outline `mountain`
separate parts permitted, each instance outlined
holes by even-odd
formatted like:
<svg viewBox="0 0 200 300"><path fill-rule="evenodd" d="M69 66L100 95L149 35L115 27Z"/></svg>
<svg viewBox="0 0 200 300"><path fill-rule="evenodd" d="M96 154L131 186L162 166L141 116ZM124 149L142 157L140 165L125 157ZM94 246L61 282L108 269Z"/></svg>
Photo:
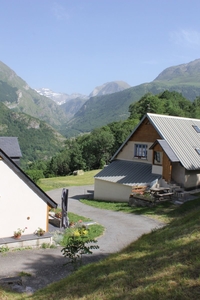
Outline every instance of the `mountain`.
<svg viewBox="0 0 200 300"><path fill-rule="evenodd" d="M200 59L188 63L170 67L164 70L150 83L144 83L130 88L128 84L121 81L115 81L107 83L95 88L88 96L73 94L70 96L66 94L56 93L46 89L46 97L31 89L26 82L16 75L16 73L0 61L0 101L13 111L18 112L23 112L46 122L61 132L64 136L71 137L83 133L88 132L97 127L101 127L107 124L115 121L124 120L129 116L129 105L137 101L146 93L158 94L166 90L179 92L186 98L192 101L200 94ZM61 101L67 101L59 106L54 101L60 97L63 99ZM50 94L55 100L49 98ZM69 99L72 95L74 98Z"/></svg>
<svg viewBox="0 0 200 300"><path fill-rule="evenodd" d="M46 88L38 88L40 89L35 89L37 93L38 92L41 95L49 98L56 102L59 105L61 105L72 100L79 99L84 99L85 101L89 98L88 96L77 93L72 93L74 94L69 95L65 93L61 93L55 92L50 89Z"/></svg>
<svg viewBox="0 0 200 300"><path fill-rule="evenodd" d="M29 115L22 113L15 112L7 108L4 104L0 102L0 136L14 136L18 137L19 142L22 153L21 164L21 168L27 168L28 163L38 160L45 160L50 158L57 153L58 153L63 146L66 139L54 129L49 125L42 121Z"/></svg>
<svg viewBox="0 0 200 300"><path fill-rule="evenodd" d="M89 98L92 97L105 95L114 93L125 90L126 89L131 87L130 85L125 82L121 81L112 81L114 82L109 82L97 87L90 93Z"/></svg>
<svg viewBox="0 0 200 300"><path fill-rule="evenodd" d="M183 84L183 83L195 85L195 84L199 85L200 81L200 59L197 59L189 63L183 64L176 66L170 67L166 69L159 74L154 81L155 82L165 82L167 81L170 85L170 82L173 86L176 82L177 85L178 83Z"/></svg>
<svg viewBox="0 0 200 300"><path fill-rule="evenodd" d="M92 97L84 103L80 110L76 113L72 119L68 121L65 127L65 133L68 137L85 132L89 132L96 127L101 127L111 122L128 119L129 115L128 109L130 104L139 100L144 94L148 93L157 94L162 92L165 90L180 92L186 98L192 102L196 97L200 96L200 59L198 59L189 63L168 68L161 72L151 83L144 83L140 85L123 90L123 91L112 94Z"/></svg>
<svg viewBox="0 0 200 300"><path fill-rule="evenodd" d="M72 99L62 104L61 107L64 111L67 116L67 117L69 120L73 118L73 117L80 109L86 101L84 98L74 98L76 99Z"/></svg>
<svg viewBox="0 0 200 300"><path fill-rule="evenodd" d="M69 120L75 115L86 101L91 97L105 95L115 93L126 89L130 87L126 82L120 81L112 81L114 82L109 82L95 88L88 96L77 93L72 93L74 94L69 95L65 93L61 93L55 92L47 88L41 88L35 90L40 94L40 95L45 96L51 99L61 106Z"/></svg>
<svg viewBox="0 0 200 300"><path fill-rule="evenodd" d="M49 98L56 102L59 105L61 105L72 100L78 99L78 101L82 100L82 102L87 100L91 97L104 95L118 92L131 87L130 86L130 85L125 82L121 81L112 81L114 82L109 82L102 85L94 88L94 90L87 96L82 94L76 93L69 95L65 93L63 93L55 92L48 88L43 88L35 89L35 91L41 95Z"/></svg>
<svg viewBox="0 0 200 300"><path fill-rule="evenodd" d="M7 107L17 112L22 112L34 117L38 118L46 122L54 127L54 128L59 129L62 123L66 122L67 117L63 110L52 100L48 98L38 94L35 90L31 89L26 82L22 79L10 68L0 61L0 102L4 103Z"/></svg>

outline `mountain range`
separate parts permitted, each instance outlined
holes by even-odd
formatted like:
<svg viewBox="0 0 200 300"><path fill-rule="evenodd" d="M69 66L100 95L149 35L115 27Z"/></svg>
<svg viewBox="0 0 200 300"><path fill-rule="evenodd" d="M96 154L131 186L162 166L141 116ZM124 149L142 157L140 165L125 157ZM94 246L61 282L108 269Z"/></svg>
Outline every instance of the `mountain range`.
<svg viewBox="0 0 200 300"><path fill-rule="evenodd" d="M130 87L127 83L120 81L115 81L107 83L95 88L88 96L77 94L70 95L54 92L49 89L40 89L34 90L12 70L0 61L0 102L4 103L12 111L24 113L44 121L53 127L65 136L70 137L86 132L90 132L94 128L103 126L114 121L125 120L129 115L128 109L130 104L139 100L144 94L149 92L153 94L157 94L165 90L176 91L182 94L186 98L192 101L200 95L200 58L188 63L170 67L164 70L150 83L143 83L134 87Z"/></svg>
<svg viewBox="0 0 200 300"><path fill-rule="evenodd" d="M75 115L67 122L66 127L67 137L72 136L79 133L88 132L97 127L99 127L115 121L124 120L128 118L129 114L128 110L130 105L131 104L137 101L146 93L158 94L166 90L179 92L187 99L191 101L200 96L200 59L198 59L189 63L170 67L161 72L152 82L146 83L123 90L123 91L108 95L98 96L92 97L88 99Z"/></svg>
<svg viewBox="0 0 200 300"><path fill-rule="evenodd" d="M76 114L86 101L92 97L96 96L100 96L114 93L125 90L125 89L130 88L130 85L125 82L121 81L112 81L114 82L109 82L102 85L94 88L94 89L88 96L77 93L74 93L70 95L63 93L55 92L47 88L40 88L35 90L41 95L49 98L56 102L57 104L61 106L69 120Z"/></svg>

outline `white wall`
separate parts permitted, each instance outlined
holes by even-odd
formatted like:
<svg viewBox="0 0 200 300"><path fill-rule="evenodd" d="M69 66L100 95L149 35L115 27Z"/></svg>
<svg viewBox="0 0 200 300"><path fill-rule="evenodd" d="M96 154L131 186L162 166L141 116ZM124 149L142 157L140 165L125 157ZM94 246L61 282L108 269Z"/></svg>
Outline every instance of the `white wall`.
<svg viewBox="0 0 200 300"><path fill-rule="evenodd" d="M39 227L40 227L46 230L47 204L16 175L1 159L0 162L0 238L5 237L13 236L13 232L19 228L24 229L26 226L27 228L23 234L28 234L32 233Z"/></svg>
<svg viewBox="0 0 200 300"><path fill-rule="evenodd" d="M131 193L132 189L132 186L129 186L121 184L110 182L103 180L95 178L94 193L94 199L98 200L102 200L118 202L127 202L129 201L129 197Z"/></svg>
<svg viewBox="0 0 200 300"><path fill-rule="evenodd" d="M152 165L152 174L157 174L162 175L163 167L158 165Z"/></svg>
<svg viewBox="0 0 200 300"><path fill-rule="evenodd" d="M190 189L195 188L200 186L200 174L199 174L195 171L186 171L185 180L185 189Z"/></svg>
<svg viewBox="0 0 200 300"><path fill-rule="evenodd" d="M186 185L185 184L185 171L184 167L181 166L180 163L172 163L172 180L181 185L182 186Z"/></svg>

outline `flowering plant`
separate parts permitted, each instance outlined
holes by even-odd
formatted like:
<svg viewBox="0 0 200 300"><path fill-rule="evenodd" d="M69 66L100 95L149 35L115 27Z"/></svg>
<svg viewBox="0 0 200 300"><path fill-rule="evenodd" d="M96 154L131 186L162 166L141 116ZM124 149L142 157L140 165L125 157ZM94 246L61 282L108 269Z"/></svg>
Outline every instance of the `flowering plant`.
<svg viewBox="0 0 200 300"><path fill-rule="evenodd" d="M39 226L38 228L35 232L35 234L39 235L37 236L42 236L45 232L46 231L41 228Z"/></svg>
<svg viewBox="0 0 200 300"><path fill-rule="evenodd" d="M25 233L23 232L28 228L26 227L23 229L19 228L15 231L14 232L14 236L17 237L21 236L23 234L21 233Z"/></svg>
<svg viewBox="0 0 200 300"><path fill-rule="evenodd" d="M69 234L66 242L64 247L61 251L64 257L68 258L70 263L74 264L74 268L76 269L78 265L78 261L81 265L82 261L82 255L87 254L92 254L91 250L96 249L100 248L99 247L98 245L87 245L93 243L97 243L97 241L93 239L89 239L88 234L89 229L83 224L81 220L77 223L76 223L74 227L69 229Z"/></svg>

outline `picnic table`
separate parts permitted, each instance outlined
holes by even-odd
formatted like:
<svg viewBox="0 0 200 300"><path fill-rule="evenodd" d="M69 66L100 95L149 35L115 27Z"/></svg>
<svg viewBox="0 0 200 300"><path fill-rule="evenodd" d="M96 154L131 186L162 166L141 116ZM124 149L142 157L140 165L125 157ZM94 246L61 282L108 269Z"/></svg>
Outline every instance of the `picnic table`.
<svg viewBox="0 0 200 300"><path fill-rule="evenodd" d="M150 193L152 194L155 199L156 200L169 199L170 197L170 200L173 194L174 194L173 192L169 192L170 190L170 188L168 187L155 187L150 189Z"/></svg>

